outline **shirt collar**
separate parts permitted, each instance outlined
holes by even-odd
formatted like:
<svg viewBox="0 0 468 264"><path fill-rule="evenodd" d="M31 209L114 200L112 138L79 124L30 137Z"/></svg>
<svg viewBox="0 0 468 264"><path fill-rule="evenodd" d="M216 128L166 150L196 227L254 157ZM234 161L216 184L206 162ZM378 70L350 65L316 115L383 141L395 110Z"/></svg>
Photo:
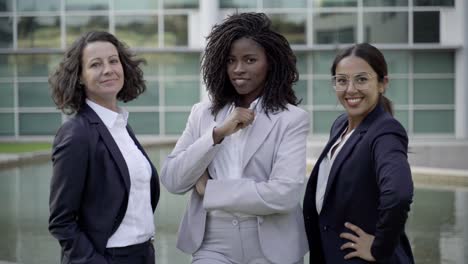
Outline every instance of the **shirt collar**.
<svg viewBox="0 0 468 264"><path fill-rule="evenodd" d="M96 103L86 98L86 102L96 113L106 126L106 127L111 128L115 126L116 122L119 118L123 119L124 125L126 126L129 114L125 109L118 107L118 112L115 112Z"/></svg>

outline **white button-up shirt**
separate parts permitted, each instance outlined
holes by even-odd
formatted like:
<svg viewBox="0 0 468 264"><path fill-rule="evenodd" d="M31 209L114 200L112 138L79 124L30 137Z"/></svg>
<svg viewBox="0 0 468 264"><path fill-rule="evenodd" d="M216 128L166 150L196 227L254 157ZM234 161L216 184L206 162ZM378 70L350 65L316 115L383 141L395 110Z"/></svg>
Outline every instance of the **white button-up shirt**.
<svg viewBox="0 0 468 264"><path fill-rule="evenodd" d="M151 191L150 184L152 172L150 163L139 149L129 134L126 128L129 114L126 110L120 108L118 113L99 105L86 98L86 103L94 110L106 126L118 147L126 163L130 177L130 190L127 209L123 219L120 225L115 232L109 239L107 243L107 247L122 247L142 243L149 240L154 234L154 230L153 213L151 203Z"/></svg>

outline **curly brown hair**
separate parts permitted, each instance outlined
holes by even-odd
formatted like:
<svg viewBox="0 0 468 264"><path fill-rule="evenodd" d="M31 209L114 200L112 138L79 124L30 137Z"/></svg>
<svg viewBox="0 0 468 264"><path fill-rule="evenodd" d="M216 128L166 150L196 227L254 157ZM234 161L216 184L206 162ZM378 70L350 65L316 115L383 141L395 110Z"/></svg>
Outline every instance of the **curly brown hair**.
<svg viewBox="0 0 468 264"><path fill-rule="evenodd" d="M113 35L107 32L96 31L92 31L84 34L75 41L66 52L56 71L49 77L49 82L52 93L52 98L58 109L62 110L66 114L72 114L78 112L86 101L85 87L80 82L80 77L82 73L82 57L84 48L90 43L99 41L108 42L114 45L117 49L124 73L124 82L123 87L117 95L117 100L125 102L131 101L146 90L146 85L143 76L143 72L140 68L140 63L145 63L144 59L135 58L135 56L124 43L120 41Z"/></svg>
<svg viewBox="0 0 468 264"><path fill-rule="evenodd" d="M211 32L207 38L208 42L204 53L201 67L203 72L203 79L206 85L213 104L211 108L212 114L217 114L226 104L239 101L239 96L231 83L227 74L227 63L232 43L241 38L248 38L253 40L263 47L268 61L268 72L264 92L262 96L263 106L263 110L268 113L286 109L288 103L295 105L299 103L292 87L293 84L298 81L299 75L296 66L296 57L285 37L271 29L271 20L263 13L240 13L231 15L220 24L214 26Z"/></svg>

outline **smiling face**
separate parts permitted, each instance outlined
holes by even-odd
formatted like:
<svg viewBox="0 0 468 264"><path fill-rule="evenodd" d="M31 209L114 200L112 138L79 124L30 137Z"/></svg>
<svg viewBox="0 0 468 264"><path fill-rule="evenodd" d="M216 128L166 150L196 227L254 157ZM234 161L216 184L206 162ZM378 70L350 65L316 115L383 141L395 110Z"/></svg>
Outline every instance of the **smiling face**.
<svg viewBox="0 0 468 264"><path fill-rule="evenodd" d="M247 38L240 38L232 43L227 65L227 72L230 80L237 93L240 95L242 106L247 107L258 97L263 93L263 92L268 70L268 64L266 55L264 49L258 43L251 39Z"/></svg>
<svg viewBox="0 0 468 264"><path fill-rule="evenodd" d="M81 64L82 68L81 81L84 85L87 98L99 104L112 110L116 110L117 104L117 95L122 88L124 83L124 74L122 65L120 61L118 52L115 46L109 42L89 42L83 50L82 60Z"/></svg>
<svg viewBox="0 0 468 264"><path fill-rule="evenodd" d="M388 82L387 76L384 78L383 82L378 82L378 78L377 74L365 60L355 56L349 56L344 58L337 64L336 71L336 75L342 75L350 77L366 74L371 77L366 83L365 89L357 90L351 80L345 91L336 91L337 98L347 111L349 123L349 128L353 129L358 126L361 121L373 110L378 103L380 96L384 91Z"/></svg>

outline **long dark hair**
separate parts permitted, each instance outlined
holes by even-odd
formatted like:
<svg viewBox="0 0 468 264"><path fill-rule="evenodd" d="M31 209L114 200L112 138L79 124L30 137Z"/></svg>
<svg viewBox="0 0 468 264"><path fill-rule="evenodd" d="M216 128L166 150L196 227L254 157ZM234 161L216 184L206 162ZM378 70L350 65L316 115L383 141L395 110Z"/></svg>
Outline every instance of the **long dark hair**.
<svg viewBox="0 0 468 264"><path fill-rule="evenodd" d="M130 51L127 46L113 35L107 32L92 31L84 34L75 41L66 52L56 71L49 77L49 82L52 93L52 98L58 108L67 114L72 114L79 111L83 105L86 97L85 88L80 82L80 78L82 71L82 57L84 48L90 43L99 41L108 42L114 45L117 49L124 73L124 82L123 87L117 95L117 100L125 102L135 99L140 94L146 90L146 85L143 77L143 73L139 66L146 61L143 59L137 59Z"/></svg>
<svg viewBox="0 0 468 264"><path fill-rule="evenodd" d="M344 50L336 56L331 69L331 73L333 77L336 73L336 68L339 62L346 57L351 56L355 56L360 58L366 61L372 68L377 74L379 82L383 82L385 77L388 75L388 69L386 61L383 55L380 50L370 44L366 43L361 43L352 46ZM394 113L393 104L385 95L381 94L380 97L380 103L384 106L385 111L389 112L393 117Z"/></svg>
<svg viewBox="0 0 468 264"><path fill-rule="evenodd" d="M239 100L239 96L232 85L227 75L227 63L232 43L241 38L248 38L253 40L263 47L267 58L268 66L268 73L262 98L263 104L263 110L267 113L286 109L287 103L295 105L299 103L291 86L298 81L299 75L296 66L296 57L292 51L288 41L285 37L271 29L271 20L263 13L241 13L231 15L220 24L214 26L211 32L207 38L208 42L204 53L201 67L203 72L203 79L206 85L213 104L211 110L214 115L218 113L225 105Z"/></svg>

